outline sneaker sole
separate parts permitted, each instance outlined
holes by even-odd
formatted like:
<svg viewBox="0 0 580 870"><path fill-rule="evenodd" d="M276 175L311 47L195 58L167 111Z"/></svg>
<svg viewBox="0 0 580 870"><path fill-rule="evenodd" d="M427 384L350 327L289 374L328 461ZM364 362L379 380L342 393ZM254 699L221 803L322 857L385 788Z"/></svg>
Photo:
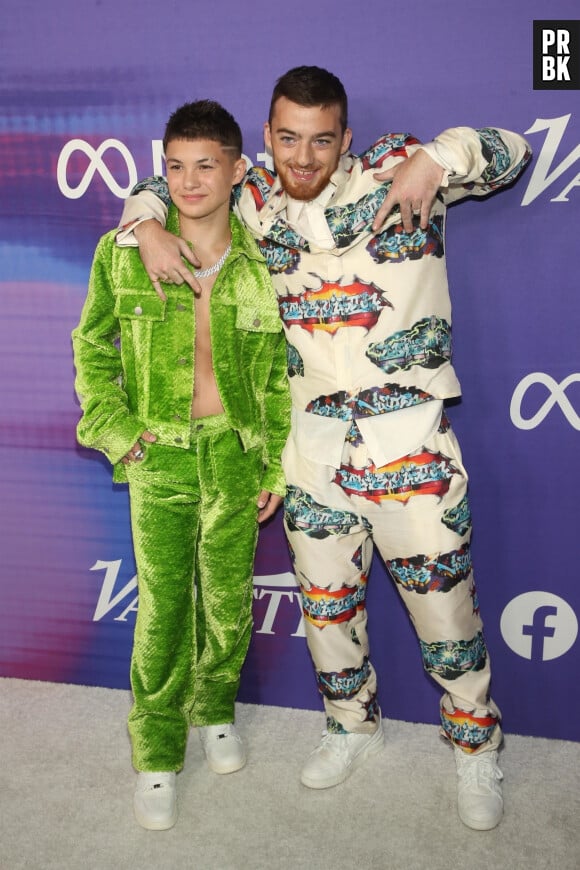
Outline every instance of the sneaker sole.
<svg viewBox="0 0 580 870"><path fill-rule="evenodd" d="M152 821L147 817L140 814L134 806L134 813L136 821L141 827L147 830L156 830L154 831L168 830L175 826L178 818L178 813L176 808L175 812L167 820L161 821L163 820Z"/></svg>
<svg viewBox="0 0 580 870"><path fill-rule="evenodd" d="M221 765L210 762L206 755L206 760L209 767L213 772L217 774L224 775L236 772L244 767L247 763L247 759L245 757L240 763L236 763L235 766L229 765Z"/></svg>
<svg viewBox="0 0 580 870"><path fill-rule="evenodd" d="M323 789L333 787L345 781L355 769L359 767L371 756L380 752L384 745L384 732L381 724L369 742L353 760L349 766L343 771L333 777L328 778L324 780L318 779L314 780L303 774L301 776L301 783L307 787L313 789Z"/></svg>
<svg viewBox="0 0 580 870"><path fill-rule="evenodd" d="M498 826L503 816L503 806L502 809L496 820L489 820L475 819L465 815L460 812L458 813L461 821L465 826L473 830L481 830L479 831L492 830Z"/></svg>

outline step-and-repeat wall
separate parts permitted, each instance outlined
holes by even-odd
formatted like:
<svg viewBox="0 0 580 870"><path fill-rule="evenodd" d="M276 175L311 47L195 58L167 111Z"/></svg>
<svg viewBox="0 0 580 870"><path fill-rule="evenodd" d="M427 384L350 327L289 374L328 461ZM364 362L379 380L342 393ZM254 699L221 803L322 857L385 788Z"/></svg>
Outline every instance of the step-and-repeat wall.
<svg viewBox="0 0 580 870"><path fill-rule="evenodd" d="M227 106L241 123L248 160L265 163L262 130L275 78L302 63L323 65L338 74L349 92L354 151L361 151L385 131L409 131L425 141L449 126L500 126L526 134L535 158L516 185L483 201L465 201L449 211L447 245L454 311L455 360L465 395L449 409L471 478L476 580L494 671L493 690L508 732L580 740L580 696L578 692L580 591L575 552L579 537L580 323L579 263L580 145L580 50L576 0L532 0L390 4L373 0L359 6L329 0L184 2L59 0L56 6L37 0L9 0L2 19L0 255L0 483L0 676L125 688L138 598L125 488L113 485L105 459L75 445L79 409L74 394L70 333L79 317L97 237L118 223L123 200L137 179L163 170L160 139L169 113L185 101L211 96ZM261 533L255 569L255 631L239 694L241 701L317 709L321 707L304 638L300 606L279 516ZM370 633L384 716L435 723L439 691L422 672L418 645L392 582L376 559L369 587Z"/></svg>

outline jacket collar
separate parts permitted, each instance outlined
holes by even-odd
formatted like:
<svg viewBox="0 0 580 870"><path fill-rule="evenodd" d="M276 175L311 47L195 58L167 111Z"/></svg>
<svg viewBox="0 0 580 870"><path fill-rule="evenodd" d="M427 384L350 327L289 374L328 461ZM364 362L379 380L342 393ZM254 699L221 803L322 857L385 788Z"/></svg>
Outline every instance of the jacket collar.
<svg viewBox="0 0 580 870"><path fill-rule="evenodd" d="M232 241L232 249L231 254L236 255L243 255L252 260L264 263L264 259L251 235L245 229L238 218L230 210L229 219ZM176 236L180 236L179 217L179 213L177 208L172 202L169 206L166 227L167 230Z"/></svg>

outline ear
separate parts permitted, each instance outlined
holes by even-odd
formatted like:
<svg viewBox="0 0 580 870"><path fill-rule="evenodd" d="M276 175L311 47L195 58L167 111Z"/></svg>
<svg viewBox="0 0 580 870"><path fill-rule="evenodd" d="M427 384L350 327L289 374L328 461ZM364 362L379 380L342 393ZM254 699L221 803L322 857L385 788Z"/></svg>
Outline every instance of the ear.
<svg viewBox="0 0 580 870"><path fill-rule="evenodd" d="M341 155L346 153L350 146L352 139L352 131L350 128L346 128L343 134L341 145L341 149L340 151Z"/></svg>
<svg viewBox="0 0 580 870"><path fill-rule="evenodd" d="M243 157L238 160L234 163L233 178L233 183L237 184L242 181L246 173L248 167L244 158Z"/></svg>
<svg viewBox="0 0 580 870"><path fill-rule="evenodd" d="M272 149L271 133L271 129L269 123L265 121L264 126L264 141L267 149Z"/></svg>

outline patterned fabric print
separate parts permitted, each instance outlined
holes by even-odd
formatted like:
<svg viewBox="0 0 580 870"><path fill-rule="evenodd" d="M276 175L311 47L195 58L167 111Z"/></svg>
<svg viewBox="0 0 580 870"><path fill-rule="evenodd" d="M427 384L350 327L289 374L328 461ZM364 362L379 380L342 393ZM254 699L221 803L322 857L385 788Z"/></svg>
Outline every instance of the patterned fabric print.
<svg viewBox="0 0 580 870"><path fill-rule="evenodd" d="M244 188L250 189L255 204L258 211L261 210L270 194L273 185L276 177L266 169L262 167L253 166L247 173L245 177L240 184L235 186L233 191L236 202L239 198Z"/></svg>
<svg viewBox="0 0 580 870"><path fill-rule="evenodd" d="M130 194L133 195L145 190L150 191L156 195L164 204L168 209L172 202L166 179L162 176L154 176L137 183L132 189Z"/></svg>
<svg viewBox="0 0 580 870"><path fill-rule="evenodd" d="M326 729L328 733L333 734L340 734L344 735L348 733L342 724L332 716L328 716L327 719L327 724Z"/></svg>
<svg viewBox="0 0 580 870"><path fill-rule="evenodd" d="M288 342L287 343L288 376L291 377L297 376L304 377L304 364L301 356L296 347Z"/></svg>
<svg viewBox="0 0 580 870"><path fill-rule="evenodd" d="M442 707L440 711L441 723L443 730L452 743L459 746L468 753L473 753L484 744L490 740L492 733L499 723L498 717L491 715L478 717L474 715L456 708L450 713Z"/></svg>
<svg viewBox="0 0 580 870"><path fill-rule="evenodd" d="M378 722L381 714L376 692L371 694L366 702L362 703L362 708L367 712L363 721L368 722ZM349 733L339 721L334 716L327 716L327 732L335 734L345 734Z"/></svg>
<svg viewBox="0 0 580 870"><path fill-rule="evenodd" d="M441 497L448 491L453 474L458 473L449 459L442 454L425 450L378 468L371 464L363 468L357 468L344 464L338 469L333 481L350 495L358 495L376 503L387 499L407 503L411 497L422 495L434 495Z"/></svg>
<svg viewBox="0 0 580 870"><path fill-rule="evenodd" d="M379 169L387 158L396 157L407 157L407 146L419 144L419 140L407 133L391 133L383 136L374 143L372 147L360 155L362 166L365 171L372 168Z"/></svg>
<svg viewBox="0 0 580 870"><path fill-rule="evenodd" d="M358 427L354 421L353 421L345 437L345 441L353 447L359 446L363 443L363 438Z"/></svg>
<svg viewBox="0 0 580 870"><path fill-rule="evenodd" d="M352 560L352 564L360 571L362 571L362 557L363 549L361 544L356 550L353 555Z"/></svg>
<svg viewBox="0 0 580 870"><path fill-rule="evenodd" d="M360 525L361 521L355 513L330 508L317 503L310 495L300 488L295 486L288 486L284 504L286 522L290 531L300 531L312 538L321 539L335 535L346 535L353 526ZM368 528L368 522L362 519L364 526Z"/></svg>
<svg viewBox="0 0 580 870"><path fill-rule="evenodd" d="M297 269L300 262L301 256L299 251L273 242L268 239L262 239L257 241L260 250L266 261L269 271L273 274L277 274L284 273L288 275L292 274Z"/></svg>
<svg viewBox="0 0 580 870"><path fill-rule="evenodd" d="M301 249L306 252L310 252L310 246L306 239L289 226L285 220L279 219L272 224L268 232L268 236L274 243L288 248Z"/></svg>
<svg viewBox="0 0 580 870"><path fill-rule="evenodd" d="M468 497L464 496L462 500L454 507L447 510L442 517L442 521L445 526L456 533L460 536L464 535L472 528L472 521Z"/></svg>
<svg viewBox="0 0 580 870"><path fill-rule="evenodd" d="M372 693L367 701L363 703L363 709L366 709L366 716L364 721L373 721L378 722L380 715L380 710L378 702L377 692Z"/></svg>
<svg viewBox="0 0 580 870"><path fill-rule="evenodd" d="M397 263L408 259L417 260L424 256L433 256L440 258L444 256L443 233L443 217L440 215L431 217L427 231L419 227L419 217L413 219L415 227L412 233L404 231L402 223L395 224L373 237L366 249L377 263Z"/></svg>
<svg viewBox="0 0 580 870"><path fill-rule="evenodd" d="M472 599L473 609L473 613L478 616L480 615L480 609L478 596L475 584L472 582L470 593Z"/></svg>
<svg viewBox="0 0 580 870"><path fill-rule="evenodd" d="M476 131L482 143L482 152L489 165L484 171L481 178L488 183L491 190L505 186L510 183L519 175L531 156L531 152L527 148L524 158L513 167L512 171L503 177L499 183L494 180L508 169L511 161L509 149L495 128L481 128Z"/></svg>
<svg viewBox="0 0 580 870"><path fill-rule="evenodd" d="M334 282L325 283L321 281L321 287L317 290L308 290L296 295L279 296L279 307L280 315L286 327L299 326L311 333L318 329L334 335L340 328L347 326L361 326L368 331L376 324L383 308L393 307L385 298L381 290L374 285L359 281L344 286Z"/></svg>
<svg viewBox="0 0 580 870"><path fill-rule="evenodd" d="M448 592L458 584L469 577L472 570L472 566L470 546L466 543L459 549L446 553L433 556L418 555L413 557L394 559L386 562L386 566L396 582L407 591L414 591L420 594L425 594L429 592Z"/></svg>
<svg viewBox="0 0 580 870"><path fill-rule="evenodd" d="M451 359L451 326L445 319L433 316L423 318L414 324L410 329L397 332L381 342L370 343L365 355L385 373L390 374L396 371L405 371L416 365L429 369L437 368Z"/></svg>
<svg viewBox="0 0 580 870"><path fill-rule="evenodd" d="M448 417L443 410L440 423L438 430L437 430L439 434L445 434L450 428L450 423Z"/></svg>
<svg viewBox="0 0 580 870"><path fill-rule="evenodd" d="M355 628L351 628L350 636L352 641L355 645L360 647L361 645L360 641L356 632Z"/></svg>
<svg viewBox="0 0 580 870"><path fill-rule="evenodd" d="M339 590L332 590L312 585L308 590L302 587L301 592L304 618L313 625L322 630L328 625L339 624L348 621L354 617L358 611L364 610L365 604L368 578L363 573L360 578L360 585L354 586L343 585Z"/></svg>
<svg viewBox="0 0 580 870"><path fill-rule="evenodd" d="M370 666L368 656L365 656L362 664L359 668L346 668L339 672L330 672L318 671L316 675L318 688L321 694L330 699L335 700L342 700L351 698L359 692L368 679L370 672Z"/></svg>
<svg viewBox="0 0 580 870"><path fill-rule="evenodd" d="M485 666L487 658L487 651L482 633L478 632L472 640L450 640L430 643L426 643L420 640L421 653L425 670L446 680L454 680L468 672L482 670Z"/></svg>
<svg viewBox="0 0 580 870"><path fill-rule="evenodd" d="M377 386L366 389L355 395L343 391L327 396L321 396L309 403L305 410L318 415L347 421L369 417L379 414L392 412L432 400L431 395L415 387L407 387L396 384L386 384L381 387Z"/></svg>
<svg viewBox="0 0 580 870"><path fill-rule="evenodd" d="M338 249L348 247L366 227L372 224L377 210L382 204L390 187L390 184L378 187L359 199L356 203L325 208L325 215L327 223Z"/></svg>

